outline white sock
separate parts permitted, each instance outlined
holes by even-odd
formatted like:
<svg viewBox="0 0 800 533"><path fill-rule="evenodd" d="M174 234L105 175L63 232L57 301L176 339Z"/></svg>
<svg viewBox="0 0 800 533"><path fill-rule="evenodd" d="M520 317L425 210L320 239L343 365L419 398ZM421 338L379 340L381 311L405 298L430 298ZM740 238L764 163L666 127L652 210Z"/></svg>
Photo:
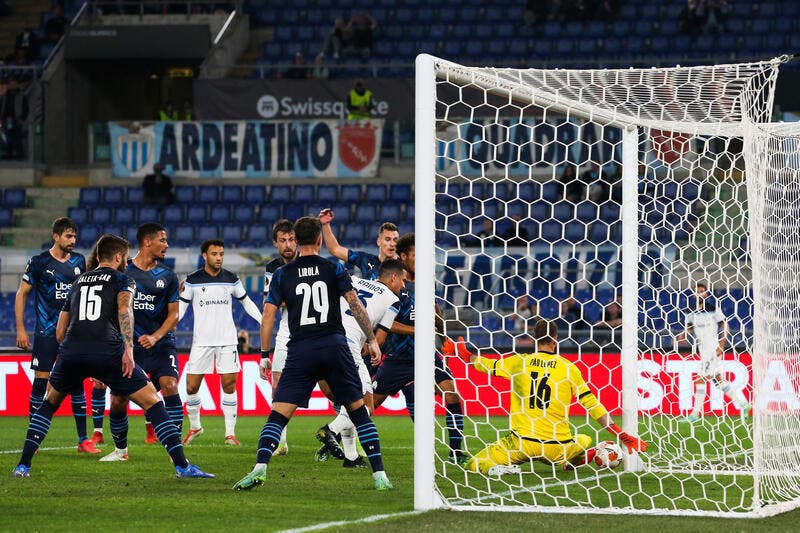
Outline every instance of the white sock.
<svg viewBox="0 0 800 533"><path fill-rule="evenodd" d="M286 444L287 431L287 427L285 425L284 427L281 434L280 443L282 444Z"/></svg>
<svg viewBox="0 0 800 533"><path fill-rule="evenodd" d="M354 426L350 420L346 410L344 407L341 407L339 415L330 423L329 422L328 426L330 430L337 434L341 434L343 430Z"/></svg>
<svg viewBox="0 0 800 533"><path fill-rule="evenodd" d="M225 424L225 436L235 435L235 429L238 407L237 393L226 393L222 392L222 408Z"/></svg>
<svg viewBox="0 0 800 533"><path fill-rule="evenodd" d="M359 455L356 446L356 431L353 424L351 423L349 428L345 428L341 433L342 442L341 443L345 456L348 460L353 461L357 459Z"/></svg>
<svg viewBox="0 0 800 533"><path fill-rule="evenodd" d="M706 383L699 383L695 385L694 407L691 414L695 416L699 416L702 412L702 410L705 399L707 387Z"/></svg>
<svg viewBox="0 0 800 533"><path fill-rule="evenodd" d="M201 428L200 416L201 401L198 394L187 394L186 409L189 421L190 421L190 429L196 430Z"/></svg>
<svg viewBox="0 0 800 533"><path fill-rule="evenodd" d="M729 397L736 406L741 409L748 405L747 401L744 398L740 391L734 390L731 386L727 381L721 380L718 384L719 387L725 395Z"/></svg>

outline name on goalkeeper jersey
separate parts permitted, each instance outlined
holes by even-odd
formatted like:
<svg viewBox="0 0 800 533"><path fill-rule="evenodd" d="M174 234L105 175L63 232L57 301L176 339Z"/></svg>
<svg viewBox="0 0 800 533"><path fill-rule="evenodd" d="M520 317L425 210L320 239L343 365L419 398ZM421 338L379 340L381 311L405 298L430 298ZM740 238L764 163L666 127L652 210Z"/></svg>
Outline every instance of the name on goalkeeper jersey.
<svg viewBox="0 0 800 533"><path fill-rule="evenodd" d="M302 277L319 276L319 272L318 267L314 266L315 267L300 267L298 270L298 277Z"/></svg>
<svg viewBox="0 0 800 533"><path fill-rule="evenodd" d="M557 365L557 361L549 361L534 357L528 361L532 364L530 365L545 368L555 368Z"/></svg>

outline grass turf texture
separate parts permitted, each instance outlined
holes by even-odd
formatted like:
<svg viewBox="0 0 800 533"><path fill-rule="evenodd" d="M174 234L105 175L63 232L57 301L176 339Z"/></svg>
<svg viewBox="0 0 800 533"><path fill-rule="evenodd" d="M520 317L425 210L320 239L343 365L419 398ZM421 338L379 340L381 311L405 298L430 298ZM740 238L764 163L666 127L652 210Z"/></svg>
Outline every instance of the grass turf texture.
<svg viewBox="0 0 800 533"><path fill-rule="evenodd" d="M267 483L248 492L234 492L230 487L253 467L257 437L265 420L260 417L240 417L236 432L243 445L239 448L224 446L222 417L203 417L205 432L187 451L188 458L219 477L214 480L179 480L160 445L144 445L143 418L132 416L129 443L130 461L126 463L99 463L98 457L76 453L74 424L71 417L57 417L42 450L34 459L30 479L12 479L28 420L21 418L0 418L0 531L65 530L187 530L191 531L242 530L272 531L345 521L334 529L353 531L389 531L428 530L499 531L535 527L551 531L574 531L576 527L620 531L662 530L699 531L791 531L800 520L800 510L763 520L678 517L605 516L438 511L365 523L350 522L376 515L407 512L413 510L413 459L411 423L407 417L381 417L376 420L381 436L387 470L396 490L376 493L368 469L343 469L339 461L315 463L312 456L319 445L312 435L327 419L316 417L295 417L289 427L290 455L276 457L269 466ZM114 445L106 442L101 448L108 453Z"/></svg>

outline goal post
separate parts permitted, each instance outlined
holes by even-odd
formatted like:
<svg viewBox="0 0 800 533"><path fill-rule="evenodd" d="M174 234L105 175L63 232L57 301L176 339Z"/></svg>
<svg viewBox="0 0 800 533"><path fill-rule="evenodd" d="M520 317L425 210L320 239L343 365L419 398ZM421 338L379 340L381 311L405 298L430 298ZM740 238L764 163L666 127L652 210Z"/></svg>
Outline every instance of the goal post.
<svg viewBox="0 0 800 533"><path fill-rule="evenodd" d="M800 209L791 208L800 159L797 130L769 123L778 68L788 57L745 64L663 69L553 70L468 67L423 54L416 61L415 213L416 217L415 507L481 510L755 516L781 512L800 504L800 475L787 474L778 461L800 468L800 450L793 442L792 416L800 410L796 392L800 382L800 338L777 333L782 323L800 323L794 280L800 277ZM473 350L489 357L536 352L527 328L538 315L559 323L559 352L578 367L590 388L624 430L651 443L647 453L625 456L624 466L613 470L587 465L563 472L560 462L523 461L520 473L496 477L470 471L448 460L453 433L434 388L435 304L440 304L447 337L464 336ZM464 405L464 450L473 455L510 433L509 381L480 373L457 358L446 359ZM701 321L722 315L723 357L709 368ZM572 432L590 437L593 444L612 438L578 407L569 411ZM698 283L706 285L709 297L699 295Z"/></svg>

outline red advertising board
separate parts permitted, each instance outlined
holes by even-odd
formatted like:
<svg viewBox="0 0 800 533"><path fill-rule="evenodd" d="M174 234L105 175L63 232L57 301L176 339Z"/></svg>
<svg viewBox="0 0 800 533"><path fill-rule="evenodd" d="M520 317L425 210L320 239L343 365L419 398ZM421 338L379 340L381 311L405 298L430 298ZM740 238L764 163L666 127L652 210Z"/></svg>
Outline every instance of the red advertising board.
<svg viewBox="0 0 800 533"><path fill-rule="evenodd" d="M637 365L639 406L641 412L677 415L691 411L694 391L693 380L699 368L698 358L692 355L647 353L641 355ZM456 381L457 387L464 400L465 413L474 416L507 414L509 385L507 380L479 373L456 358L449 358L448 363ZM564 355L577 365L600 400L613 415L620 415L622 379L619 353ZM0 356L0 415L23 416L27 414L29 396L33 374L29 368L30 354ZM240 415L264 415L269 412L268 400L271 396L271 384L258 377L258 355L242 355L243 367L238 386ZM800 409L798 374L781 361L772 361L766 368L763 386L765 402L780 402L792 409ZM732 387L741 390L747 399L751 399L752 383L750 354L726 354L723 368ZM220 414L220 385L216 375L207 377L200 391L203 414ZM710 386L704 410L706 414L732 414L738 412L716 387ZM317 389L313 394L308 408L297 413L321 415L334 414L325 396ZM386 401L377 414L405 414L405 400L399 395ZM185 378L183 370L189 355L183 354L178 357L181 374L179 389L185 395ZM583 414L582 408L576 403L571 413ZM63 406L59 414L71 414L70 406ZM131 405L133 413L142 412ZM91 386L87 382L87 398Z"/></svg>

